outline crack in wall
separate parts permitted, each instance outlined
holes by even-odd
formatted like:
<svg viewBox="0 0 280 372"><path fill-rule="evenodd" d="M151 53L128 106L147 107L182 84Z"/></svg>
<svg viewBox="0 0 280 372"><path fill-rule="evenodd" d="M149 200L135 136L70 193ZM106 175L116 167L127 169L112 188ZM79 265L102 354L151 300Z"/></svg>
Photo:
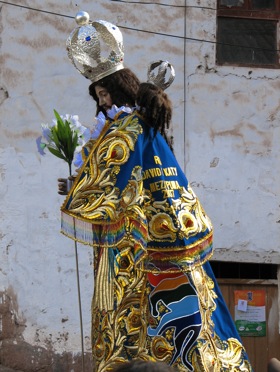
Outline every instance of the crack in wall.
<svg viewBox="0 0 280 372"><path fill-rule="evenodd" d="M2 104L5 100L9 98L9 96L8 92L5 88L1 87L0 88L0 105L2 105Z"/></svg>

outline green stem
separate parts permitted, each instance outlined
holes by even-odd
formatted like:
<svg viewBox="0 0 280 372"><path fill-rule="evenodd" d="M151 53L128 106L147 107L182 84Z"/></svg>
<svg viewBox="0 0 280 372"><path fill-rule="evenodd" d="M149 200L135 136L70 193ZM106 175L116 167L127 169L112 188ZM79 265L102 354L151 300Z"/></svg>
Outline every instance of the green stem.
<svg viewBox="0 0 280 372"><path fill-rule="evenodd" d="M68 163L69 169L69 176L73 175L72 174L71 162Z"/></svg>

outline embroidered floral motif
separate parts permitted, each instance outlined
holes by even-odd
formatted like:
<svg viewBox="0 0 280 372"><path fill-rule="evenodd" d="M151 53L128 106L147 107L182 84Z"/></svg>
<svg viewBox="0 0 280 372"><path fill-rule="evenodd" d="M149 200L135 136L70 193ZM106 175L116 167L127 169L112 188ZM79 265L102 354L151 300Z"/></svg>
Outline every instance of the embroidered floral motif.
<svg viewBox="0 0 280 372"><path fill-rule="evenodd" d="M107 219L112 220L118 220L118 215L123 211L118 209L120 202L120 194L119 189L115 186L117 174L119 173L119 166L125 163L129 159L130 151L134 149L134 145L137 138L142 129L136 117L128 116L126 118L115 122L111 125L109 131L96 148L95 145L88 156L89 160L84 166L85 175L74 188L68 208L69 212L77 213L81 216L88 219L95 220Z"/></svg>

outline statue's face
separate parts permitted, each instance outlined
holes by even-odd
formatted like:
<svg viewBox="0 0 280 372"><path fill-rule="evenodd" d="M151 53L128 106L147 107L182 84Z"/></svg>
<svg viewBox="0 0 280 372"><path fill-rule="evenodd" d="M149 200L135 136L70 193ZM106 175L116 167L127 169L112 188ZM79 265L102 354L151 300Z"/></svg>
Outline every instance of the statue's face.
<svg viewBox="0 0 280 372"><path fill-rule="evenodd" d="M98 85L95 86L95 91L98 98L98 103L100 107L107 111L107 110L111 108L113 104L110 94L107 89Z"/></svg>

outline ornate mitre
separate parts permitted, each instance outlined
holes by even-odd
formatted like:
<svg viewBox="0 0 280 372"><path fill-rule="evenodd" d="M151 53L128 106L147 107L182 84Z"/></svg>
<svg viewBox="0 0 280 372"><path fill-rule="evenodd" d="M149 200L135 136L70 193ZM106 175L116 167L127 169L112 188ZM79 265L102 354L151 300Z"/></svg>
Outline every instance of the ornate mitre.
<svg viewBox="0 0 280 372"><path fill-rule="evenodd" d="M101 20L90 22L88 13L84 12L78 12L75 18L78 25L71 33L68 38L66 44L69 59L78 71L84 76L94 82L95 82L119 70L124 68L123 63L124 54L123 39L122 34L118 27L108 22Z"/></svg>

